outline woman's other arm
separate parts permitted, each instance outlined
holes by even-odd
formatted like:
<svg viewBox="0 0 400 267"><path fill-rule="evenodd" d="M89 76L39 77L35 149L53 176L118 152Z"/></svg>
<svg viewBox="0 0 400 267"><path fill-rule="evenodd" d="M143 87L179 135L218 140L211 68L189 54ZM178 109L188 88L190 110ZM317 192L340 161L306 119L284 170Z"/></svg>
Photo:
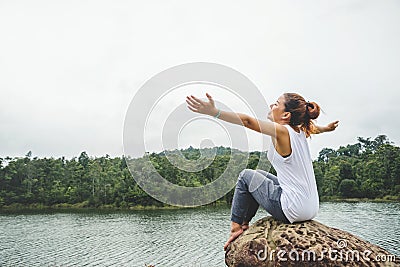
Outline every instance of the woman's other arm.
<svg viewBox="0 0 400 267"><path fill-rule="evenodd" d="M327 126L314 125L314 129L312 133L315 134L317 134L327 132L333 131L338 127L339 121L335 121L325 125Z"/></svg>

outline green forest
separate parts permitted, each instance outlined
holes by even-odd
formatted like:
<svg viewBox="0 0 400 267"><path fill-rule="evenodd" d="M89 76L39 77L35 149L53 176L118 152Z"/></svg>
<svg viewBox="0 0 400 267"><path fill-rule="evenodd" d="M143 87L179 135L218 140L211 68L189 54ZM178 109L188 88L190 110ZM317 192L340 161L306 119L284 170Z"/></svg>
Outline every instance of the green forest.
<svg viewBox="0 0 400 267"><path fill-rule="evenodd" d="M130 208L148 206L161 207L165 205L153 198L143 191L132 176L144 177L151 180L148 162L156 169L158 173L172 183L183 186L198 187L214 181L224 172L236 179L239 173L243 168L238 163L228 168L233 150L225 147L217 147L212 149L198 149L190 147L179 151L184 156L184 160L180 164L189 164L193 161L211 160L201 155L208 155L211 150L215 153L214 157L208 167L194 172L189 172L176 167L171 162L168 150L160 153L147 153L141 158L133 159L122 157L113 158L108 155L101 157L91 157L85 152L71 159L62 158L43 158L33 157L30 151L23 157L11 157L0 158L0 208L25 207L121 208ZM356 143L342 146L337 149L325 148L320 151L317 159L313 162L316 179L321 200L327 200L355 198L392 200L396 201L400 200L400 148L396 146L384 135L379 135L375 139L358 137ZM251 152L247 160L247 153L236 150L234 162L247 162L246 168L258 168L275 172L266 159L265 152ZM230 192L216 202L230 203L232 199L234 188ZM129 172L128 164L133 174Z"/></svg>

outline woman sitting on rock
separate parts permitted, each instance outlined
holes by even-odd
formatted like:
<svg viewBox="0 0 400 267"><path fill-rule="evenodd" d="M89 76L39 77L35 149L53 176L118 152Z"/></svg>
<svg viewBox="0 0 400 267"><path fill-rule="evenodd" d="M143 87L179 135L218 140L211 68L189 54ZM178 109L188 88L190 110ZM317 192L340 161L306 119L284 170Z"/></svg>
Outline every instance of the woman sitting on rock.
<svg viewBox="0 0 400 267"><path fill-rule="evenodd" d="M244 126L255 131L271 136L273 146L268 150L267 157L276 171L277 177L263 170L244 169L239 175L233 198L231 214L231 227L230 236L224 247L225 251L228 245L246 230L250 221L255 215L257 210L260 205L277 220L288 223L310 220L316 216L319 208L319 200L311 156L306 138L313 134L333 131L339 125L337 120L325 126L318 126L312 121L319 116L320 108L315 102L308 102L300 95L293 93L286 93L279 97L277 101L270 105L270 110L267 117L269 121L262 121L244 114L224 111L217 109L211 96L207 93L208 103L193 96L187 97L188 108L194 112L210 115L228 122Z"/></svg>

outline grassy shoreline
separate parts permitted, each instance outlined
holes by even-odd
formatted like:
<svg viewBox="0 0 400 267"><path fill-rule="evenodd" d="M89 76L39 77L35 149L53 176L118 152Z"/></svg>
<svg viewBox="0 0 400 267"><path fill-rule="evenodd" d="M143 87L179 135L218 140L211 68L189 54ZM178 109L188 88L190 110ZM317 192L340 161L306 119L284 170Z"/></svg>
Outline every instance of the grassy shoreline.
<svg viewBox="0 0 400 267"><path fill-rule="evenodd" d="M185 209L200 208L215 207L230 206L223 201L203 206L195 207L180 207L167 205L157 206L153 205L147 206L138 205L126 207L118 207L111 205L104 205L97 207L88 206L85 202L81 203L71 204L65 203L53 205L50 206L36 203L27 205L16 203L9 205L8 206L4 205L0 207L0 213L5 212L30 211L83 211L81 212L90 211L133 211L156 210L172 210ZM393 203L400 202L400 196L386 196L382 198L367 199L369 198L354 198L332 197L325 197L321 198L320 202L340 202L353 203L364 202L387 203Z"/></svg>
<svg viewBox="0 0 400 267"><path fill-rule="evenodd" d="M224 202L219 202L211 204L195 207L189 207L173 206L165 204L161 206L149 205L148 206L138 205L126 207L118 207L111 205L104 205L96 207L85 205L85 203L81 203L71 204L65 203L53 205L45 205L36 203L27 205L16 203L10 205L6 205L0 206L0 213L4 212L23 211L106 211L133 211L156 210L167 210L190 209L198 208L215 207L225 206L228 205Z"/></svg>
<svg viewBox="0 0 400 267"><path fill-rule="evenodd" d="M383 203L400 202L400 196L394 196L388 195L381 198L356 198L347 198L335 196L331 197L321 197L320 201L323 202L370 202Z"/></svg>

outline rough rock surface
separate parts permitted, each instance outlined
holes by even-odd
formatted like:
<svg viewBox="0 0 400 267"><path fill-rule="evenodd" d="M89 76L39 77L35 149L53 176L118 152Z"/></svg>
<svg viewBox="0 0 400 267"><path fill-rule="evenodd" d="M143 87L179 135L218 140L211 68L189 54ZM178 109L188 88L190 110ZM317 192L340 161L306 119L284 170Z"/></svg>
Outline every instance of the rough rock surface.
<svg viewBox="0 0 400 267"><path fill-rule="evenodd" d="M316 221L309 221L291 224L285 224L275 220L271 217L267 217L257 221L247 230L233 242L229 246L225 255L225 261L228 266L236 267L269 266L400 266L400 262L399 258L383 249L345 231L327 226Z"/></svg>

